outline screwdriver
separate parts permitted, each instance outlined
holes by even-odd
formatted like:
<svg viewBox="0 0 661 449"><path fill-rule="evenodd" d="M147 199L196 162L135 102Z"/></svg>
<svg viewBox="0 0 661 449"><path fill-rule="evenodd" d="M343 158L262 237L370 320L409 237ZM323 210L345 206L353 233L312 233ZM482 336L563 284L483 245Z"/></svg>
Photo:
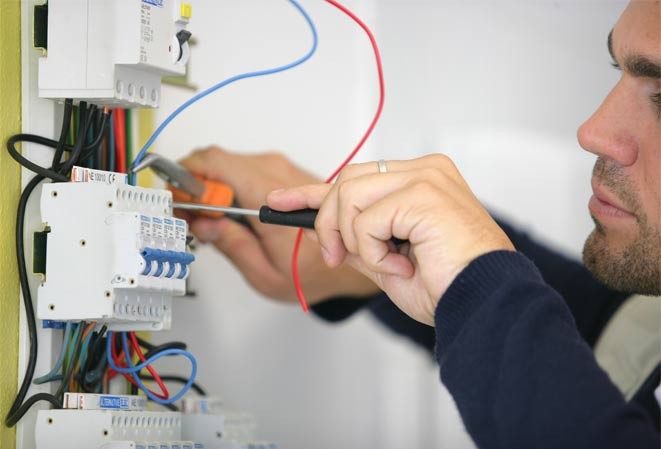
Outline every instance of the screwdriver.
<svg viewBox="0 0 661 449"><path fill-rule="evenodd" d="M172 207L176 209L223 213L228 215L251 216L258 217L261 223L309 229L315 229L314 224L319 211L314 209L303 209L286 212L274 210L267 206L262 206L259 210L230 207L211 206L204 204L177 202L173 202ZM390 240L396 245L400 245L407 242L394 237Z"/></svg>
<svg viewBox="0 0 661 449"><path fill-rule="evenodd" d="M261 223L310 229L314 229L314 223L319 210L309 209L297 210L288 212L276 211L267 206L263 206L258 210L230 207L211 206L204 204L177 202L173 202L172 207L176 209L223 213L228 215L251 216L258 217Z"/></svg>

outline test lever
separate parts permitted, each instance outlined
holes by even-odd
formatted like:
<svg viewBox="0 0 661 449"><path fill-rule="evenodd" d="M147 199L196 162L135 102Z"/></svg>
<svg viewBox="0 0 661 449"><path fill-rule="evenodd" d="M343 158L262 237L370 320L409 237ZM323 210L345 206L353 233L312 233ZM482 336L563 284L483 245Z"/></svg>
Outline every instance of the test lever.
<svg viewBox="0 0 661 449"><path fill-rule="evenodd" d="M314 209L304 209L285 212L274 210L267 206L262 206L259 210L238 208L234 207L222 207L191 203L173 202L171 207L178 209L197 211L217 212L229 215L250 216L258 217L261 223L309 229L315 229L314 224L319 211ZM407 241L399 239L393 237L391 241L397 245L401 245Z"/></svg>

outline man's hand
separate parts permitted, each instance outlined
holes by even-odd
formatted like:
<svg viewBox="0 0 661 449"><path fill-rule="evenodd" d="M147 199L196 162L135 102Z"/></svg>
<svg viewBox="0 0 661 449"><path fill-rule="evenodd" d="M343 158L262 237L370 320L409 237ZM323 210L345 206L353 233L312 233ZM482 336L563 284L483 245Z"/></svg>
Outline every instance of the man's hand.
<svg viewBox="0 0 661 449"><path fill-rule="evenodd" d="M227 218L215 219L204 218L178 211L178 215L188 219L192 231L200 241L212 243L231 260L253 287L261 293L272 298L287 301L297 300L291 275L291 257L297 230L277 226L261 224L255 216L248 218L253 230ZM271 190L321 182L313 176L293 164L280 154L272 153L253 155L243 155L227 152L215 146L196 151L180 162L193 173L207 179L226 183L235 190L236 198L241 207L255 209L265 204L267 195ZM318 243L303 240L299 256L299 268L303 289L310 305L335 296L350 295L356 297L377 293L378 289L373 283L348 265L329 268L323 262Z"/></svg>
<svg viewBox="0 0 661 449"><path fill-rule="evenodd" d="M321 245L324 258L329 267L335 267L347 261L375 282L403 311L416 320L433 326L435 310L439 300L455 278L470 262L479 256L495 250L514 250L513 245L476 198L450 159L442 155L432 155L409 161L391 161L387 163L388 173L379 173L375 162L352 165L343 170L334 186L316 184L270 193L267 204L273 209L285 211L306 208L320 209L315 225L316 237ZM409 241L398 248L390 241L392 237Z"/></svg>

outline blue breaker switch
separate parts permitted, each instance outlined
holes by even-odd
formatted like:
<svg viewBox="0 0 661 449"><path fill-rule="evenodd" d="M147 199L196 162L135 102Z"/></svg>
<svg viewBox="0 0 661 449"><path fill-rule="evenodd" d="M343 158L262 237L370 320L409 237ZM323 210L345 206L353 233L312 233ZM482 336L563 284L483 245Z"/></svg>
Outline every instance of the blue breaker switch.
<svg viewBox="0 0 661 449"><path fill-rule="evenodd" d="M188 273L188 267L191 263L195 261L195 256L191 254L187 253L181 253L182 255L181 268L182 266L181 271L178 277L178 279L184 279Z"/></svg>
<svg viewBox="0 0 661 449"><path fill-rule="evenodd" d="M158 268L154 274L152 275L155 277L159 277L162 275L164 268L164 262L166 262L168 258L167 253L166 251L158 250L154 250L155 252L155 260L156 260L158 264Z"/></svg>
<svg viewBox="0 0 661 449"><path fill-rule="evenodd" d="M152 268L152 263L154 260L153 250L150 248L144 248L141 252L141 256L142 256L145 262L145 267L142 273L140 274L145 275L145 276L149 274Z"/></svg>
<svg viewBox="0 0 661 449"><path fill-rule="evenodd" d="M172 278L175 272L177 263L180 263L181 257L179 252L171 251L166 251L167 255L168 255L169 269L166 275L164 276L167 278Z"/></svg>

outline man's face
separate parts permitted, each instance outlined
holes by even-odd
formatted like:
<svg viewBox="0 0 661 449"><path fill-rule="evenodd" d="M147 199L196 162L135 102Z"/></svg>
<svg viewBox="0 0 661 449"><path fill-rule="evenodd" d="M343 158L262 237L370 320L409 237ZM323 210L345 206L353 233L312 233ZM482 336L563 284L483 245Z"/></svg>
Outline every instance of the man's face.
<svg viewBox="0 0 661 449"><path fill-rule="evenodd" d="M589 209L596 228L587 239L584 250L584 262L597 278L615 290L654 295L661 295L661 0L634 0L627 7L609 37L609 46L616 67L622 71L622 77L593 116L580 127L578 137L582 148L599 156L591 179L594 194L589 203Z"/></svg>

